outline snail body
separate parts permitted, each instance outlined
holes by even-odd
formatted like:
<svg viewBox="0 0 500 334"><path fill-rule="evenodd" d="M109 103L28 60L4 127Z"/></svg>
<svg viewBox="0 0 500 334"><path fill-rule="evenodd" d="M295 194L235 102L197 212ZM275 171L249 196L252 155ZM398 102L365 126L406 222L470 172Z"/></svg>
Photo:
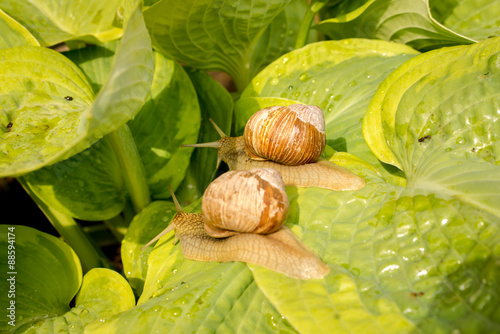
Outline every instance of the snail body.
<svg viewBox="0 0 500 334"><path fill-rule="evenodd" d="M317 159L317 161L310 158L306 161L316 161L295 165L285 164L270 160L265 157L260 157L250 152L248 147L250 142L255 140L245 140L245 136L233 137L228 137L212 122L217 131L221 137L217 142L188 145L183 145L183 147L210 147L218 149L218 162L223 161L227 164L230 170L247 170L255 168L272 168L278 170L281 174L286 186L292 186L307 187L314 186L336 191L356 190L362 188L365 184L364 180L346 169L326 160ZM305 131L304 136L310 139L320 141L319 145L308 143L308 140L296 141L303 147L314 147L313 151L321 153L312 155L319 158L325 146L324 139L321 135L321 120L315 120L317 117L310 117L308 124L311 123L313 128L317 128L319 134L314 134L308 135L309 131ZM279 130L267 131L264 141L265 140L269 142L273 141L268 135L279 133ZM295 150L299 156L308 155L301 150ZM318 107L310 106L306 106L315 111L313 112L316 116ZM309 126L307 126L312 133L316 131ZM247 123L247 127L252 125L254 121ZM248 137L261 137L263 136L248 135ZM294 138L296 133L302 133L302 131L294 133L292 132ZM287 107L281 107L285 112ZM260 120L259 123L265 123ZM259 130L260 133L265 131Z"/></svg>
<svg viewBox="0 0 500 334"><path fill-rule="evenodd" d="M216 226L216 237L207 234L207 225L213 224L206 219L207 213L187 213L182 210L173 193L172 197L177 208L177 212L169 226L156 237L143 247L143 249L171 231L175 230L175 239L180 241L181 250L184 257L191 260L224 262L233 261L240 261L259 265L284 274L290 277L302 279L320 279L327 275L330 269L318 256L304 245L289 229L282 225L286 216L274 226L262 233L255 233L256 228L246 226L244 219L239 221L231 227L229 236L221 237L222 228ZM252 193L250 197L266 197L265 190L274 185L264 183L251 183L250 188L254 187L264 190ZM256 176L249 176L248 171L236 171L236 175L228 182L233 182L236 177L251 178ZM248 193L246 186L237 192ZM269 177L257 175L256 179L263 179ZM283 211L282 205L276 205L277 209ZM285 196L286 206L286 212L288 208L288 200ZM255 201L251 198L243 203L248 203ZM208 195L207 197L208 202L212 200ZM278 174L273 170L270 174ZM208 209L214 209L209 204ZM264 212L269 208L262 208Z"/></svg>

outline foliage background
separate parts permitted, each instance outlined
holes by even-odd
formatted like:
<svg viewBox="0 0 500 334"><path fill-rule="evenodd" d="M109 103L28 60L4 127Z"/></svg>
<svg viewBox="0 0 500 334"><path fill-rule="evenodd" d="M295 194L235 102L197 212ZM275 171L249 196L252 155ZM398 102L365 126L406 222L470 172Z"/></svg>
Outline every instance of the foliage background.
<svg viewBox="0 0 500 334"><path fill-rule="evenodd" d="M0 319L0 332L136 333L156 331L266 333L281 332L418 333L497 332L500 328L500 233L499 111L500 107L500 7L495 0L365 0L345 1L265 0L105 1L5 1L0 2L0 176L3 187L15 178L57 231L42 227L40 216L25 221L3 201L0 248L16 247L16 326L9 325L6 317ZM358 191L334 192L316 188L286 187L291 206L286 225L332 269L323 280L298 281L255 265L186 261L170 233L142 253L139 248L165 227L175 211L166 187L170 184L188 211L200 211L200 198L206 186L217 175L215 150L179 148L181 144L213 141L220 138L208 121L210 117L227 133L240 136L247 119L260 108L296 103L315 104L324 110L328 148L323 156L363 177L368 185ZM10 271L7 258L0 258L1 275ZM15 246L7 237L15 223ZM2 308L11 302L5 293L0 296ZM122 255L112 263L117 244Z"/></svg>

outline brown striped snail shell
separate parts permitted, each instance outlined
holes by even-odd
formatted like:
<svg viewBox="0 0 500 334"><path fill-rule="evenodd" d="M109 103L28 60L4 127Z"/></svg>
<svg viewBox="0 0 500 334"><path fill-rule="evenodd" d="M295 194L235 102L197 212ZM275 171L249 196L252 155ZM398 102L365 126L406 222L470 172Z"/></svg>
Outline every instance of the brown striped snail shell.
<svg viewBox="0 0 500 334"><path fill-rule="evenodd" d="M325 124L323 114L320 108L316 106L299 104L294 104L287 106L275 106L262 109L251 116L245 127L244 134L245 150L249 157L256 160L270 160L287 165L300 165L317 161L326 147Z"/></svg>
<svg viewBox="0 0 500 334"><path fill-rule="evenodd" d="M250 233L267 234L272 233L280 229L286 219L289 205L284 183L280 173L272 168L260 168L247 170L230 171L221 175L208 186L204 193L202 203L202 210L205 222L205 231L211 236L218 238L225 237L239 233Z"/></svg>

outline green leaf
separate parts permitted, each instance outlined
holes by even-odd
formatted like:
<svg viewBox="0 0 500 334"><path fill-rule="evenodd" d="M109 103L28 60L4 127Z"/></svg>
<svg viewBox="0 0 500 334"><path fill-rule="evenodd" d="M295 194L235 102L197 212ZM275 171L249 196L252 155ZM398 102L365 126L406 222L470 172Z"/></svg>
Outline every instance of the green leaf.
<svg viewBox="0 0 500 334"><path fill-rule="evenodd" d="M142 107L150 89L154 70L154 61L150 42L139 5L132 13L126 25L121 43L118 47L110 74L106 82L97 96L87 117L90 138L94 137L99 138L115 130L132 118Z"/></svg>
<svg viewBox="0 0 500 334"><path fill-rule="evenodd" d="M83 75L73 63L59 53L45 48L30 46L0 50L0 57L5 60L0 63L0 74L2 81L0 88L0 124L1 128L0 141L0 176L20 174L39 168L58 159L69 147L73 146L79 141L83 131L79 126L82 116L92 103L93 93Z"/></svg>
<svg viewBox="0 0 500 334"><path fill-rule="evenodd" d="M384 78L405 61L415 56L416 51L406 46L387 42L359 39L321 42L311 44L282 56L255 77L235 105L235 123L237 133L242 133L244 125L249 117L259 109L270 105L300 103L320 106L324 113L327 143L336 150L353 154L377 167L379 171L398 184L403 182L400 177L394 176L381 165L370 150L363 139L361 121L371 98Z"/></svg>
<svg viewBox="0 0 500 334"><path fill-rule="evenodd" d="M124 273L138 296L142 294L145 279L148 267L147 262L149 254L152 248L148 247L142 252L141 248L162 231L168 224L171 218L176 212L175 206L172 202L162 201L155 201L150 204L133 219L122 243L121 252Z"/></svg>
<svg viewBox="0 0 500 334"><path fill-rule="evenodd" d="M331 273L322 280L295 280L257 266L251 266L257 284L278 310L301 332L330 333L332 327L339 333L380 333L449 332L455 329L467 332L496 332L500 326L500 315L496 309L500 300L497 293L500 269L498 262L500 239L498 217L453 198L412 188L396 187L382 180L377 174L361 165L351 164L351 168L368 183L364 188L353 192L333 192L315 188L287 188L290 204L288 226L332 268Z"/></svg>
<svg viewBox="0 0 500 334"><path fill-rule="evenodd" d="M139 112L128 124L133 136L148 178L148 184L153 198L160 199L171 197L167 187L169 185L176 189L184 177L191 154L191 150L180 148L180 144L189 144L195 142L198 135L200 124L199 105L196 98L196 93L190 81L183 68L176 62L167 58L159 53L154 52L155 69L150 93L143 107ZM80 66L96 90L100 89L104 83L111 68L113 57L116 47L116 43L112 42L100 46L96 46L70 52L68 56Z"/></svg>
<svg viewBox="0 0 500 334"><path fill-rule="evenodd" d="M500 7L496 1L488 0L460 0L434 1L430 0L431 11L436 20L457 33L467 36L476 40L484 40L491 37L500 35Z"/></svg>
<svg viewBox="0 0 500 334"><path fill-rule="evenodd" d="M307 0L299 0L297 1L292 1L279 15L274 18L267 28L262 34L255 45L252 53L250 69L251 77L253 77L269 64L280 56L293 50L299 31L300 26L298 22L302 21L304 14L309 8ZM316 31L310 31L308 38L308 43L316 42L318 38Z"/></svg>
<svg viewBox="0 0 500 334"><path fill-rule="evenodd" d="M34 38L28 30L0 9L0 49L4 49L18 46L33 45L39 45L38 41Z"/></svg>
<svg viewBox="0 0 500 334"><path fill-rule="evenodd" d="M231 130L233 103L231 96L223 86L202 70L188 69L187 72L196 90L198 100L201 110L201 116L202 120L198 138L196 143L202 143L213 142L221 138L209 121L211 118L224 133L230 134ZM179 202L190 203L201 197L205 189L214 177L217 169L217 150L213 149L199 148L193 150L190 164L186 172L186 176L181 185L176 192ZM183 150L189 150L189 148L183 148Z"/></svg>
<svg viewBox="0 0 500 334"><path fill-rule="evenodd" d="M270 1L258 0L250 3L238 0L222 1L204 0L200 1L188 0L184 1L162 0L150 7L144 12L145 18L154 46L162 52L183 63L196 68L206 70L219 70L227 73L232 77L241 92L250 79L250 68L252 61L252 47L259 37L280 12L289 4L289 0L284 1L274 0ZM282 32L286 34L286 25Z"/></svg>
<svg viewBox="0 0 500 334"><path fill-rule="evenodd" d="M125 193L121 168L108 140L104 139L96 143L86 150L63 161L24 175L30 189L49 206L60 212L79 219L91 221L96 221L109 219L119 214L125 206Z"/></svg>
<svg viewBox="0 0 500 334"><path fill-rule="evenodd" d="M25 326L15 333L31 333L34 331L42 333L74 332L79 333L83 333L86 326L94 322L100 323L106 321L106 319L114 315L132 308L135 304L135 299L131 289L126 280L120 275L112 270L101 268L96 268L91 270L84 276L82 285L76 297L75 305L72 309L61 316L38 320L29 326Z"/></svg>
<svg viewBox="0 0 500 334"><path fill-rule="evenodd" d="M108 42L101 45L90 45L84 48L69 51L64 53L64 55L77 65L85 75L94 92L99 92L107 80L111 72L115 55L121 40L116 40L114 41Z"/></svg>
<svg viewBox="0 0 500 334"><path fill-rule="evenodd" d="M2 272L2 287L1 304L8 308L14 302L14 313L15 317L11 318L4 316L0 319L0 331L5 332L39 319L61 315L68 311L70 302L77 292L82 281L82 271L79 259L70 247L60 240L52 236L24 226L8 225L0 225L0 247L6 252L0 259L0 268ZM15 328L7 323L14 320ZM6 257L9 250L11 258Z"/></svg>
<svg viewBox="0 0 500 334"><path fill-rule="evenodd" d="M98 320L110 317L121 312L128 310L135 306L135 298L127 281L119 274L112 270L101 268L95 268L88 272L83 278L83 282L75 301L77 307L90 310L95 313L94 318Z"/></svg>
<svg viewBox="0 0 500 334"><path fill-rule="evenodd" d="M165 57L159 53L155 53L155 74L152 84L150 97L135 118L128 123L133 135L148 177L148 183L153 199L165 199L171 196L168 188L169 184L174 190L178 187L185 175L193 151L180 147L181 144L190 144L197 140L200 127L200 107L197 100L195 91L188 76L181 66L176 62Z"/></svg>
<svg viewBox="0 0 500 334"><path fill-rule="evenodd" d="M140 8L136 8L127 23L124 35L115 57L112 69L106 83L93 101L93 93L83 74L73 63L57 52L39 47L22 47L0 50L0 54L5 60L0 65L0 76L2 80L0 87L0 129L2 133L0 137L0 176L19 175L71 156L87 148L103 136L119 128L138 112L146 97L151 83L153 71L153 61L150 41L145 28Z"/></svg>
<svg viewBox="0 0 500 334"><path fill-rule="evenodd" d="M341 14L337 17L325 20L313 27L326 34L333 39L358 38L374 38L405 44L422 51L453 45L474 43L473 39L459 34L439 24L430 14L428 0L404 0L400 1L386 0L356 0L358 8L350 12Z"/></svg>
<svg viewBox="0 0 500 334"><path fill-rule="evenodd" d="M500 216L499 204L500 198L497 190L500 185L500 171L498 165L498 138L496 134L500 132L497 122L499 100L498 96L500 60L499 38L493 38L477 44L432 51L414 58L393 72L381 85L370 107L369 113L378 114L376 122L367 122L365 134L368 138L379 130L379 135L371 140L376 143L370 147L381 159L385 159L389 153L392 160L386 162L396 164L404 171L409 183L418 188L430 189L451 196Z"/></svg>
<svg viewBox="0 0 500 334"><path fill-rule="evenodd" d="M122 1L121 0L103 1L89 0L91 1L75 1L67 2L59 0L37 0L28 2L24 1L7 0L2 2L2 9L29 30L43 46L50 46L61 42L78 40L91 44L102 43L111 40L119 38L122 34L117 13Z"/></svg>

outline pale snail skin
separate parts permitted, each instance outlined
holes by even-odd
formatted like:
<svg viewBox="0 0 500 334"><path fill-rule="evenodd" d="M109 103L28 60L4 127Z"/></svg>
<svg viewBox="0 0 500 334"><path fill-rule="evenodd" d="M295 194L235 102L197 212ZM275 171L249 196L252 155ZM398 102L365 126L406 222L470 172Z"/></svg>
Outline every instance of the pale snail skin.
<svg viewBox="0 0 500 334"><path fill-rule="evenodd" d="M336 191L356 190L365 186L365 180L346 169L326 160L321 159L313 163L308 163L300 165L286 165L268 160L256 160L248 155L245 146L244 137L227 137L219 127L212 121L212 123L221 137L217 142L188 145L181 145L184 147L210 147L218 149L218 162L223 161L227 164L230 170L246 170L256 168L272 168L278 170L282 176L286 186L290 186L309 187L313 186Z"/></svg>
<svg viewBox="0 0 500 334"><path fill-rule="evenodd" d="M169 226L141 249L145 248L171 231L175 229L175 241L179 240L183 256L188 259L202 261L214 261L218 262L239 261L260 265L293 278L304 279L320 279L326 276L330 270L329 266L322 262L318 255L309 249L286 227L281 225L284 221L280 223L280 228L276 231L268 234L246 233L239 233L223 238L213 237L207 234L205 214L183 212L172 191L172 197L177 208L177 212Z"/></svg>

